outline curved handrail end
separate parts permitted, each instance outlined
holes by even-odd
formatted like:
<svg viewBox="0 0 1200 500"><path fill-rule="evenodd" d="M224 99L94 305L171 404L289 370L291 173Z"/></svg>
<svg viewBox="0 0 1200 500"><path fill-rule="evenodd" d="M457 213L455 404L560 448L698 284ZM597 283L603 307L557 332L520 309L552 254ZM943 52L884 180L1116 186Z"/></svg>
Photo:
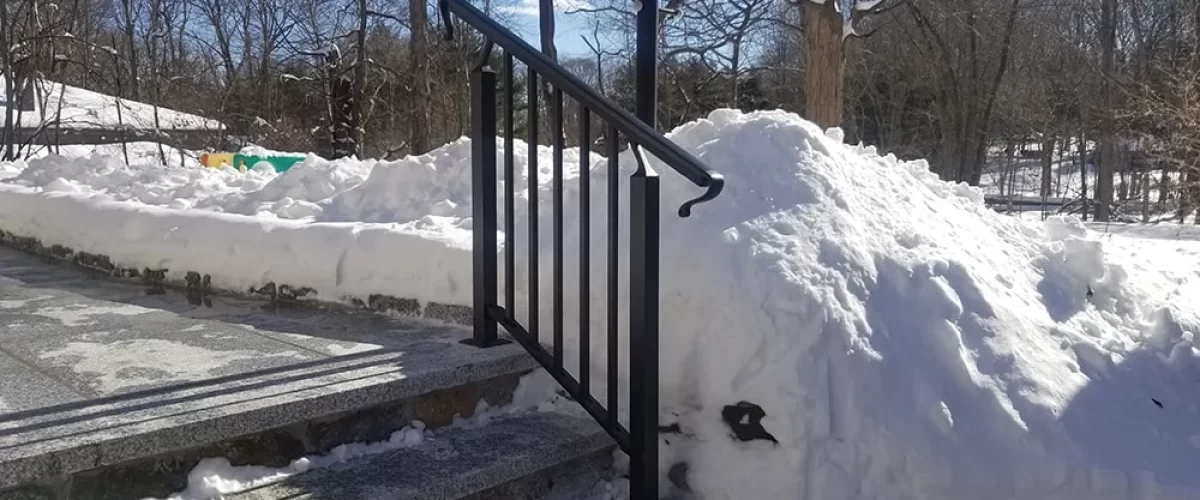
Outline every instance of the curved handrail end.
<svg viewBox="0 0 1200 500"><path fill-rule="evenodd" d="M678 213L681 218L686 218L690 217L692 208L696 205L710 201L718 197L723 190L725 182L723 176L717 172L712 172L707 186L708 188L704 194L694 199L685 202L680 208Z"/></svg>

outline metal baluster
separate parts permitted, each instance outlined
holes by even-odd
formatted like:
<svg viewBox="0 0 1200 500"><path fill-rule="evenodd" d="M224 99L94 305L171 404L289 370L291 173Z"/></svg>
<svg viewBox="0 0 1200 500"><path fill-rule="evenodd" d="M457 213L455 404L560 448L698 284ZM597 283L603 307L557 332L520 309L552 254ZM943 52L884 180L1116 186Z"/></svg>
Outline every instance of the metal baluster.
<svg viewBox="0 0 1200 500"><path fill-rule="evenodd" d="M579 259L580 263L579 288L580 313L579 324L579 377L581 395L586 396L590 395L590 272L591 268L590 249L590 149L591 145L590 120L590 110L580 104L579 128L580 144L580 205L579 224L580 236Z"/></svg>
<svg viewBox="0 0 1200 500"><path fill-rule="evenodd" d="M563 116L563 94L561 89L555 88L552 93L552 132L554 136L552 140L553 155L552 160L552 207L553 241L552 257L553 273L552 277L553 289L552 303L553 333L553 348L554 368L561 370L563 366L563 334L564 322L563 317L564 291L563 263L564 255L563 221L563 151L565 147Z"/></svg>
<svg viewBox="0 0 1200 500"><path fill-rule="evenodd" d="M539 242L538 203L538 121L539 113L538 92L538 73L529 67L527 80L528 116L528 215L529 240L528 247L528 302L529 313L527 329L533 342L537 344L539 335L539 262L538 258Z"/></svg>
<svg viewBox="0 0 1200 500"><path fill-rule="evenodd" d="M515 296L515 191L514 144L515 135L514 124L515 105L514 100L514 67L515 61L512 54L506 52L504 70L504 107L505 111L504 162L505 195L504 202L504 227L505 243L504 247L505 261L505 292L506 316L512 318L516 315Z"/></svg>
<svg viewBox="0 0 1200 500"><path fill-rule="evenodd" d="M608 161L607 183L608 203L607 209L608 237L607 260L607 324L608 328L607 349L607 379L608 419L606 427L611 431L615 431L619 425L618 417L619 399L619 365L618 361L619 333L619 238L619 145L620 135L616 126L610 126L606 139L606 145Z"/></svg>

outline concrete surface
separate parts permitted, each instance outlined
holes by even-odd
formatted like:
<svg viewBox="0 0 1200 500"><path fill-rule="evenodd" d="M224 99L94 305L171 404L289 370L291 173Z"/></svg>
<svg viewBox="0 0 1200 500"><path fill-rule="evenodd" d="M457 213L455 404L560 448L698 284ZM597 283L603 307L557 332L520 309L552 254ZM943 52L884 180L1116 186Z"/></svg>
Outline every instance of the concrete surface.
<svg viewBox="0 0 1200 500"><path fill-rule="evenodd" d="M362 312L304 306L283 309L263 302L216 297L211 307L189 305L181 291L149 296L144 288L0 247L0 489L218 441L532 369L536 363L515 344L480 350L457 343L470 333L460 327L393 318Z"/></svg>
<svg viewBox="0 0 1200 500"><path fill-rule="evenodd" d="M552 413L527 413L494 421L485 426L474 428L450 428L437 433L417 447L397 450L372 457L365 457L334 468L319 470L291 477L281 482L227 497L227 500L364 500L517 499L537 498L548 492L550 476L536 477L541 473L562 473L564 469L600 468L604 460L609 459L615 444L591 418Z"/></svg>

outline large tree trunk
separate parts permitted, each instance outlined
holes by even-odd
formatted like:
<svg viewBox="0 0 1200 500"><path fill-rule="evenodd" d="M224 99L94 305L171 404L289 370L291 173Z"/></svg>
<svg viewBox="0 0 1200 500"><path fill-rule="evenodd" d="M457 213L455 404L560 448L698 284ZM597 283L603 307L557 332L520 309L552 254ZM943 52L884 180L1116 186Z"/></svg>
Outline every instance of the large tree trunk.
<svg viewBox="0 0 1200 500"><path fill-rule="evenodd" d="M336 68L331 66L327 69L330 82L330 93L332 145L332 159L351 157L357 154L357 149L354 138L354 132L352 127L353 99L353 83L351 77L344 75L338 76Z"/></svg>
<svg viewBox="0 0 1200 500"><path fill-rule="evenodd" d="M1110 220L1110 208L1113 201L1113 184L1116 161L1115 132L1115 124L1112 116L1113 102L1113 86L1111 81L1114 76L1115 62L1116 27L1116 0L1104 0L1102 7L1101 32L1102 58L1102 87L1103 109L1101 115L1101 124L1099 154L1099 170L1096 185L1095 221L1106 222Z"/></svg>
<svg viewBox="0 0 1200 500"><path fill-rule="evenodd" d="M802 5L803 26L805 114L806 118L824 128L841 126L843 122L843 85L844 77L843 20L840 13L833 9L833 2L827 1L819 5L810 0L806 0Z"/></svg>
<svg viewBox="0 0 1200 500"><path fill-rule="evenodd" d="M412 0L409 5L409 10L412 35L410 51L410 67L414 82L412 96L410 142L409 152L413 154L424 154L430 150L429 96L431 95L429 68L428 25L428 7L426 1Z"/></svg>
<svg viewBox="0 0 1200 500"><path fill-rule="evenodd" d="M1056 144L1056 138L1052 136L1048 136L1042 143L1043 150L1040 195L1044 198L1051 196L1052 188L1053 154Z"/></svg>

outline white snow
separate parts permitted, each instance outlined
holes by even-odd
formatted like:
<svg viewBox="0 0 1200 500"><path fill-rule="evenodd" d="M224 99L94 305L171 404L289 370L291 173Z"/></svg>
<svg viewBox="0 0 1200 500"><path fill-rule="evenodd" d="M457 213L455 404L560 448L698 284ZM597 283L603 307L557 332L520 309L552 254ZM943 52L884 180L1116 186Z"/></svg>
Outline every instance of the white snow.
<svg viewBox="0 0 1200 500"><path fill-rule="evenodd" d="M292 476L346 462L355 459L419 445L426 439L425 424L415 420L412 424L392 433L387 441L368 443L350 443L337 446L326 455L301 457L294 460L286 467L278 468L254 465L233 466L228 459L220 457L202 459L188 474L188 485L185 490L168 496L166 500L212 500L227 495L281 481Z"/></svg>
<svg viewBox="0 0 1200 500"><path fill-rule="evenodd" d="M39 126L56 124L63 128L95 128L112 129L129 128L147 130L155 128L155 106L100 93L43 79L35 79L33 85L35 92L34 107L32 111L13 110L21 126L33 128ZM218 130L224 128L223 124L215 120L166 108L158 107L158 128L165 130L192 129ZM4 103L0 101L0 122L4 111ZM4 78L0 76L0 87L4 86Z"/></svg>
<svg viewBox="0 0 1200 500"><path fill-rule="evenodd" d="M1192 344L1200 327L1198 243L1099 234L1066 217L1031 224L984 208L982 191L939 181L924 162L901 162L868 148L848 146L791 113L721 111L675 130L671 138L728 177L727 191L685 220L674 215L679 205L699 191L663 165L652 165L662 174L662 422L679 423L684 435L672 436L663 453L663 474L678 461L689 463L688 484L705 499L792 498L819 500L882 499L1117 499L1196 498L1200 493L1200 449L1193 444L1200 435L1200 352ZM118 264L210 273L216 286L239 289L271 281L315 288L327 299L381 293L467 305L471 290L469 144L464 139L424 156L389 162L309 159L288 172L155 174L94 159L31 161L14 183L0 186L0 229L112 257ZM605 162L592 157L592 256L592 332L605 332L604 304ZM778 441L737 442L721 418L722 408L744 401L763 407L763 427ZM566 171L567 249L578 248L578 156L568 150ZM525 276L526 192L518 192L517 276ZM566 359L574 359L578 300L566 294ZM549 160L540 161L541 216L549 218ZM548 266L541 274L543 325L549 325L550 275ZM600 369L606 356L603 336L593 335L593 368ZM526 147L517 145L518 188L525 185ZM635 163L622 154L622 200L628 200L626 177ZM574 284L580 266L567 259L566 282ZM518 317L530 284L518 279ZM551 243L546 219L539 244Z"/></svg>

